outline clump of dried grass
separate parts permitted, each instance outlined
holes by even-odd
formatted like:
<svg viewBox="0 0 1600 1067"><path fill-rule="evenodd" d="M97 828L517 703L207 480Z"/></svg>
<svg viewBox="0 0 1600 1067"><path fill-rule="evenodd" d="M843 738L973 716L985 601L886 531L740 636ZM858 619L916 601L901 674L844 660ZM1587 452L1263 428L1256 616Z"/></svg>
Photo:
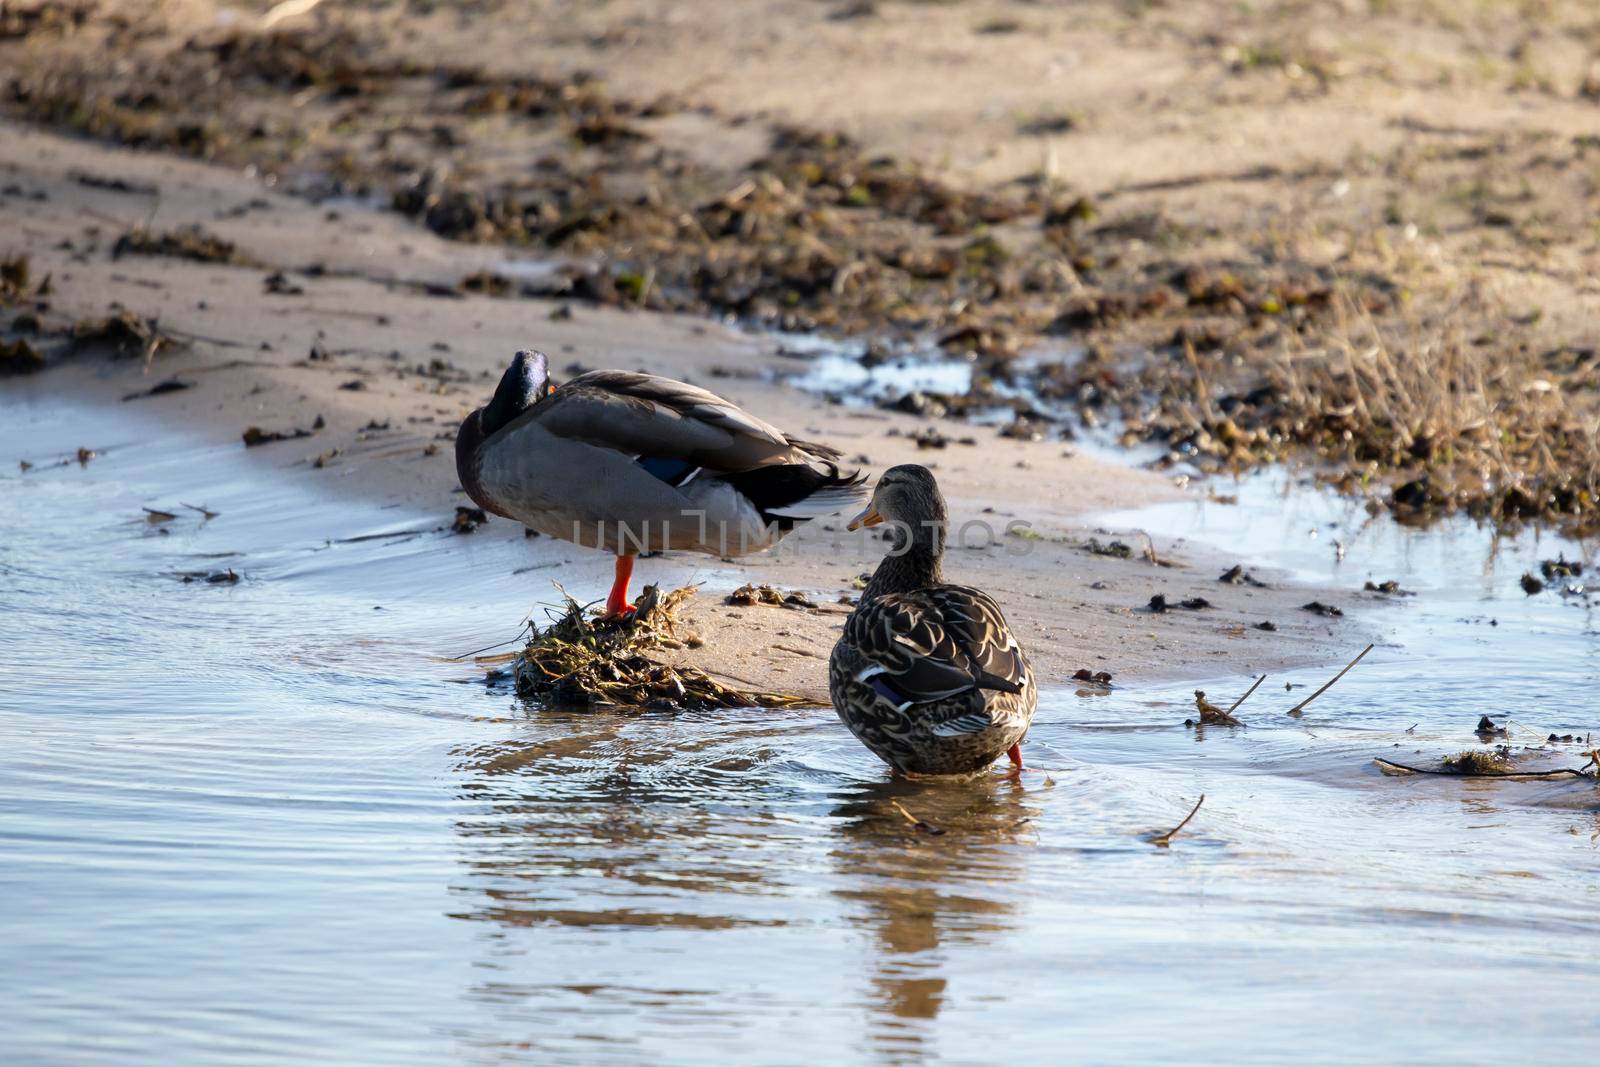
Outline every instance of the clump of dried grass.
<svg viewBox="0 0 1600 1067"><path fill-rule="evenodd" d="M1495 750L1474 750L1464 750L1456 755L1444 757L1441 761L1441 769L1447 773L1462 775L1501 775L1513 773L1516 769L1515 765L1508 755Z"/></svg>
<svg viewBox="0 0 1600 1067"><path fill-rule="evenodd" d="M1481 294L1472 291L1429 318L1412 318L1402 327L1384 327L1351 299L1339 300L1336 322L1321 335L1318 347L1301 346L1281 352L1266 375L1279 401L1269 429L1344 465L1346 488L1363 486L1376 475L1394 484L1391 504L1399 514L1426 518L1460 509L1498 521L1551 517L1592 523L1600 506L1600 416L1586 391L1567 390L1549 380L1539 356L1524 349L1509 350L1492 336L1469 337L1468 323L1489 320Z"/></svg>
<svg viewBox="0 0 1600 1067"><path fill-rule="evenodd" d="M564 610L545 628L534 626L527 645L511 665L518 695L549 704L590 706L601 705L689 710L723 707L813 707L812 701L789 694L737 690L717 681L698 668L665 664L652 654L697 646L697 639L684 632L678 609L695 591L687 586L661 595L655 586L647 586L639 599L636 613L622 620L608 620L590 614L570 596L565 598Z"/></svg>

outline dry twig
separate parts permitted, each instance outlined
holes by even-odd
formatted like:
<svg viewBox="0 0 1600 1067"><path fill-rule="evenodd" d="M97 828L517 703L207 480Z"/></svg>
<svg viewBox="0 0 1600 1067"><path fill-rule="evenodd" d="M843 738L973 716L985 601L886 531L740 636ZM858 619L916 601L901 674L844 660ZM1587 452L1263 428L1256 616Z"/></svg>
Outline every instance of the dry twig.
<svg viewBox="0 0 1600 1067"><path fill-rule="evenodd" d="M1288 715L1297 718L1301 716L1305 707L1334 684L1359 662L1375 645L1369 644L1344 668L1330 680L1293 708L1288 711Z"/></svg>
<svg viewBox="0 0 1600 1067"><path fill-rule="evenodd" d="M1252 685L1246 692L1227 709L1227 714L1231 715L1244 702L1248 699L1265 680L1266 676L1264 673Z"/></svg>
<svg viewBox="0 0 1600 1067"><path fill-rule="evenodd" d="M918 830L934 836L944 835L945 830L915 816L897 801L890 800L890 803Z"/></svg>
<svg viewBox="0 0 1600 1067"><path fill-rule="evenodd" d="M1176 826L1169 830L1150 839L1150 843L1159 847L1169 847L1174 836L1183 829L1199 810L1205 799L1205 795L1201 794L1195 805L1184 819Z"/></svg>
<svg viewBox="0 0 1600 1067"><path fill-rule="evenodd" d="M1586 778L1591 776L1582 769L1561 768L1533 771L1511 769L1501 770L1488 770L1476 769L1460 764L1451 764L1447 761L1444 767L1432 769L1415 767L1375 756L1374 761L1382 772L1389 775L1412 774L1453 777L1527 779L1572 778Z"/></svg>

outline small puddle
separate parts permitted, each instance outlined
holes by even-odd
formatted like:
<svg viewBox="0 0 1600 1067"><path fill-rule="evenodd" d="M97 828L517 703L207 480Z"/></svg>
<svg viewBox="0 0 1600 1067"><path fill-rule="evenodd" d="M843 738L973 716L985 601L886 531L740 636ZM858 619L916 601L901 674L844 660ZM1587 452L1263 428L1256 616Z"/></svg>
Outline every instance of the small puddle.
<svg viewBox="0 0 1600 1067"><path fill-rule="evenodd" d="M806 391L852 406L869 406L913 392L925 392L960 395L970 391L974 368L968 360L908 353L865 362L859 356L859 345L853 347L824 338L782 335L781 349L784 354L804 361L801 370L784 378L787 383Z"/></svg>
<svg viewBox="0 0 1600 1067"><path fill-rule="evenodd" d="M0 895L0 969L29 976L9 1000L3 1047L10 1062L271 1061L290 1051L350 1062L687 1062L805 1045L807 1059L984 1061L1002 1033L1008 1057L1148 1061L1173 1058L1172 1034L1198 1062L1348 1062L1355 1033L1382 1058L1479 1059L1485 1046L1474 1020L1516 1018L1518 1046L1556 1057L1589 1052L1576 991L1595 981L1600 823L1591 784L1384 779L1371 766L1376 754L1421 759L1470 747L1479 713L1510 719L1515 743L1594 728L1595 630L1587 597L1523 596L1515 581L1536 560L1585 547L1531 536L1499 540L1466 525L1410 533L1338 499L1263 476L1237 486L1238 504L1184 503L1106 517L1108 522L1189 537L1346 589L1393 578L1418 596L1357 609L1386 634L1384 646L1294 721L1281 714L1338 666L1275 675L1240 710L1246 730L1184 729L1192 685L1047 695L1027 749L1037 771L964 783L897 783L825 712L732 711L671 717L542 711L481 685L478 670L447 658L509 638L534 600L548 599L546 571L515 578L517 568L570 558L564 546L442 531L447 519L346 500L310 489L310 478L134 417L19 391L0 395L0 458L48 461L93 446L91 462L0 473ZM1168 849L1147 840L1177 823L1203 792L1206 804ZM1249 679L1197 682L1225 706ZM177 574L231 569L237 583L181 582ZM918 831L900 809L946 832Z"/></svg>

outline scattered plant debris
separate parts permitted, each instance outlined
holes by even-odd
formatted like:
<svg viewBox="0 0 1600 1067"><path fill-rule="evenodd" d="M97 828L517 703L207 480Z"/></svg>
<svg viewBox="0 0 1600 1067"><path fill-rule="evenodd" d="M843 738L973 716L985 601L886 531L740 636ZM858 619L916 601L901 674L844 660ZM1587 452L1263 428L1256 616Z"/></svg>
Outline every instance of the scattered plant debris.
<svg viewBox="0 0 1600 1067"><path fill-rule="evenodd" d="M181 572L178 576L184 584L199 582L212 585L235 584L241 580L241 576L231 568L221 571L209 572L203 571Z"/></svg>
<svg viewBox="0 0 1600 1067"><path fill-rule="evenodd" d="M1269 620L1266 620L1253 625L1253 628L1264 632L1277 632L1278 628L1275 623Z"/></svg>
<svg viewBox="0 0 1600 1067"><path fill-rule="evenodd" d="M30 257L23 252L0 259L0 303L9 303L20 299L27 295L30 278Z"/></svg>
<svg viewBox="0 0 1600 1067"><path fill-rule="evenodd" d="M891 805L918 831L934 836L943 835L947 831L915 816L897 801L890 800Z"/></svg>
<svg viewBox="0 0 1600 1067"><path fill-rule="evenodd" d="M1521 587L1525 593L1530 596L1535 595L1541 592L1545 589L1545 583L1535 577L1530 573L1525 573L1521 576L1520 583Z"/></svg>
<svg viewBox="0 0 1600 1067"><path fill-rule="evenodd" d="M468 275L461 280L460 287L464 291L488 296L503 297L511 295L515 287L510 279L501 274L484 270Z"/></svg>
<svg viewBox="0 0 1600 1067"><path fill-rule="evenodd" d="M1443 757L1441 768L1451 773L1464 775L1503 774L1509 771L1513 765L1507 754L1496 750L1467 750L1452 756Z"/></svg>
<svg viewBox="0 0 1600 1067"><path fill-rule="evenodd" d="M1087 668L1080 668L1073 673L1072 678L1077 681L1111 689L1113 676L1109 672L1103 671L1092 671Z"/></svg>
<svg viewBox="0 0 1600 1067"><path fill-rule="evenodd" d="M239 254L234 243L213 235L197 225L189 225L164 233L154 233L143 227L137 227L122 234L112 247L111 256L116 259L126 255L143 255L172 257L211 263L244 264L249 260Z"/></svg>
<svg viewBox="0 0 1600 1067"><path fill-rule="evenodd" d="M269 295L294 296L303 295L306 291L304 287L291 281L284 271L278 270L268 275L264 280L264 292Z"/></svg>
<svg viewBox="0 0 1600 1067"><path fill-rule="evenodd" d="M1242 585L1247 585L1260 588L1267 588L1266 583L1260 581L1243 568L1242 564L1236 564L1219 576L1218 581L1225 584Z"/></svg>
<svg viewBox="0 0 1600 1067"><path fill-rule="evenodd" d="M740 606L753 606L761 604L801 609L816 609L817 604L799 592L783 592L769 585L747 584L738 588L725 598L725 603Z"/></svg>
<svg viewBox="0 0 1600 1067"><path fill-rule="evenodd" d="M1114 540L1104 545L1098 539L1091 537L1083 546L1085 550L1094 555L1105 556L1123 559L1131 559L1133 554L1130 546L1120 541Z"/></svg>
<svg viewBox="0 0 1600 1067"><path fill-rule="evenodd" d="M1246 725L1230 713L1219 708L1209 702L1203 690L1195 690L1194 695L1196 707L1200 718L1186 720L1184 726L1189 727L1200 725L1243 726Z"/></svg>
<svg viewBox="0 0 1600 1067"><path fill-rule="evenodd" d="M1169 847L1172 840L1192 819L1199 810L1205 799L1205 795L1201 794L1196 803L1187 816L1173 828L1163 833L1155 835L1149 839L1150 843L1158 847L1164 848Z"/></svg>
<svg viewBox="0 0 1600 1067"><path fill-rule="evenodd" d="M1554 560L1540 561L1540 572L1548 583L1561 579L1583 576L1585 566L1580 562L1566 560L1562 555Z"/></svg>
<svg viewBox="0 0 1600 1067"><path fill-rule="evenodd" d="M69 174L73 181L85 187L117 192L152 196L160 192L155 185L131 182L123 178L109 178L81 171L74 171Z"/></svg>
<svg viewBox="0 0 1600 1067"><path fill-rule="evenodd" d="M1214 607L1207 599L1200 597L1194 597L1183 599L1174 605L1162 594L1157 594L1151 597L1147 605L1147 610L1153 613L1164 613L1176 607L1191 611L1208 610Z"/></svg>
<svg viewBox="0 0 1600 1067"><path fill-rule="evenodd" d="M1470 750L1442 759L1438 768L1427 768L1404 764L1379 757L1374 760L1381 772L1389 776L1420 775L1520 779L1589 778L1593 776L1583 768L1559 768L1536 770L1520 769L1507 753L1499 751Z"/></svg>
<svg viewBox="0 0 1600 1067"><path fill-rule="evenodd" d="M1319 601L1313 601L1301 606L1302 610L1326 617L1342 617L1344 612L1336 606L1325 604Z"/></svg>
<svg viewBox="0 0 1600 1067"><path fill-rule="evenodd" d="M474 507L457 506L451 528L452 532L458 534L469 534L474 532L488 521L487 515L482 509Z"/></svg>
<svg viewBox="0 0 1600 1067"><path fill-rule="evenodd" d="M121 398L125 402L162 395L174 392L187 390L193 387L192 383L173 377L161 381L147 389L126 394Z"/></svg>
<svg viewBox="0 0 1600 1067"><path fill-rule="evenodd" d="M305 438L312 436L312 431L301 428L296 428L289 431L265 431L258 427L252 426L246 429L241 436L245 447L254 447L285 440Z"/></svg>
<svg viewBox="0 0 1600 1067"><path fill-rule="evenodd" d="M123 309L105 318L80 321L73 326L72 342L74 349L107 348L112 356L118 358L138 357L148 364L162 347L181 348L185 343L160 329L158 320Z"/></svg>
<svg viewBox="0 0 1600 1067"><path fill-rule="evenodd" d="M778 693L740 691L722 684L695 667L675 667L651 658L651 653L691 647L690 639L681 632L680 607L695 591L689 586L661 595L655 586L645 586L633 614L615 622L590 615L569 596L562 613L543 629L534 626L527 645L514 662L513 673L518 694L524 698L557 705L608 705L679 710L754 706L781 708L816 706L801 697Z"/></svg>
<svg viewBox="0 0 1600 1067"><path fill-rule="evenodd" d="M1387 580L1381 583L1375 583L1369 580L1364 585L1364 591L1373 592L1381 594L1405 597L1414 596L1414 592L1401 588L1396 580Z"/></svg>
<svg viewBox="0 0 1600 1067"><path fill-rule="evenodd" d="M1503 737L1509 736L1509 729L1492 721L1487 715L1482 715L1473 731L1481 738L1486 739L1498 736Z"/></svg>
<svg viewBox="0 0 1600 1067"><path fill-rule="evenodd" d="M46 362L42 354L27 340L19 338L9 342L0 341L0 377L35 373L45 368Z"/></svg>

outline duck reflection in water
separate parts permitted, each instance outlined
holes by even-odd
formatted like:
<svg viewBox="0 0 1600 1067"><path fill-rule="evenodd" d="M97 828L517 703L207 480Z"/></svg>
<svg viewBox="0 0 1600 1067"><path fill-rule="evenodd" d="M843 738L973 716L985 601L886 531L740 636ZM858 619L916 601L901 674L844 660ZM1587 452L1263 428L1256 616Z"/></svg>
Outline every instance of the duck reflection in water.
<svg viewBox="0 0 1600 1067"><path fill-rule="evenodd" d="M946 1003L950 956L1003 939L1016 927L1036 807L1028 799L1036 784L996 775L934 784L898 779L849 784L867 763L829 717L774 719L769 711L719 716L717 726L621 713L544 711L526 733L458 752L461 869L452 883L451 915L479 926L479 978L466 995L490 1014L473 1039L494 1043L540 1033L545 1051L572 1052L573 1025L644 1055L657 1029L699 1024L710 1034L745 1034L801 1012L846 1028L867 1010L871 1042L886 1059L914 1058ZM820 767L816 753L836 746L853 760L848 772ZM862 929L871 932L867 978L857 974ZM909 823L896 804L946 832L935 837Z"/></svg>
<svg viewBox="0 0 1600 1067"><path fill-rule="evenodd" d="M853 787L835 808L835 844L831 854L841 883L835 894L859 906L853 921L873 934L874 944L868 969L869 1039L875 1050L890 1061L917 1061L927 1052L934 1021L946 1006L948 958L953 951L987 948L1017 928L1023 896L1015 889L1026 884L1027 847L1039 809L1028 801L1029 788L1013 776L986 775L966 780L930 784L895 778Z"/></svg>

